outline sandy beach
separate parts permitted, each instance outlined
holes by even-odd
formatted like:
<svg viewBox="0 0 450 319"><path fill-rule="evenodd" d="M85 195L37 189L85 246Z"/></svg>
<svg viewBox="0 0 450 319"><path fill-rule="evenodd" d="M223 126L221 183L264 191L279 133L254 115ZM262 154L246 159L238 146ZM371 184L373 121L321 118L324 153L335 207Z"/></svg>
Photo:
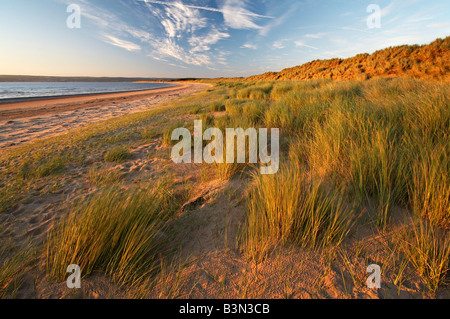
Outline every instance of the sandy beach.
<svg viewBox="0 0 450 319"><path fill-rule="evenodd" d="M188 95L208 87L206 84L178 83L178 86L142 91L64 97L12 103L0 104L0 148L5 148L29 142L39 138L53 136L87 124L126 114L158 108L162 104L174 99Z"/></svg>

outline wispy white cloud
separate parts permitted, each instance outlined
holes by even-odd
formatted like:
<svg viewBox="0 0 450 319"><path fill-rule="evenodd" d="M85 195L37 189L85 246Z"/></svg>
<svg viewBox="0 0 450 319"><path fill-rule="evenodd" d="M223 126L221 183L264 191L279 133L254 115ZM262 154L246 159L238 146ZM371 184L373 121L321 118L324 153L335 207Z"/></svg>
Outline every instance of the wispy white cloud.
<svg viewBox="0 0 450 319"><path fill-rule="evenodd" d="M397 8L397 4L396 1L393 1L386 6L382 8L380 14L381 14L381 18L383 18L387 16L391 13Z"/></svg>
<svg viewBox="0 0 450 319"><path fill-rule="evenodd" d="M197 54L192 54L192 52L188 52L182 47L175 42L174 39L167 38L160 40L156 40L155 47L153 53L153 55L173 58L184 63L198 66L211 64L211 60L209 56L205 54L195 53Z"/></svg>
<svg viewBox="0 0 450 319"><path fill-rule="evenodd" d="M373 34L375 33L374 31L370 31L366 29L354 28L356 27L348 26L344 26L342 27L336 27L336 28L344 30L353 31L357 31L367 33Z"/></svg>
<svg viewBox="0 0 450 319"><path fill-rule="evenodd" d="M443 28L449 26L450 26L450 22L443 22L441 23L435 23L429 24L425 27L430 28Z"/></svg>
<svg viewBox="0 0 450 319"><path fill-rule="evenodd" d="M132 42L117 38L117 37L110 35L104 34L103 36L105 42L110 44L124 49L128 51L140 51L141 47L138 45Z"/></svg>
<svg viewBox="0 0 450 319"><path fill-rule="evenodd" d="M131 37L138 41L150 43L153 38L152 34L146 31L130 25L121 20L118 16L98 6L96 6L85 0L78 0L82 6L82 18L88 20L100 29L99 38L108 43L115 45L114 43L120 43L120 38L127 37ZM74 0L59 0L59 1L70 5ZM119 41L112 40L112 39L104 35L109 35L113 38L119 39ZM121 40L126 42L128 40Z"/></svg>
<svg viewBox="0 0 450 319"><path fill-rule="evenodd" d="M317 39L321 38L325 35L327 34L323 32L319 32L319 33L310 34L306 34L305 37L310 38Z"/></svg>
<svg viewBox="0 0 450 319"><path fill-rule="evenodd" d="M205 35L199 36L193 35L188 41L192 48L191 52L205 51L209 51L211 46L215 44L220 40L223 39L231 37L228 33L219 31L217 29L213 28L210 32Z"/></svg>
<svg viewBox="0 0 450 319"><path fill-rule="evenodd" d="M161 20L161 24L164 26L168 36L171 37L179 36L180 38L182 32L188 32L192 33L199 29L204 28L207 24L206 18L202 17L198 11L189 7L185 5L180 2L176 2L171 5L165 7L165 17Z"/></svg>
<svg viewBox="0 0 450 319"><path fill-rule="evenodd" d="M241 48L244 48L256 50L258 49L257 45L249 43L246 43L242 45Z"/></svg>
<svg viewBox="0 0 450 319"><path fill-rule="evenodd" d="M201 6L183 4L182 2L178 1L171 2L152 0L137 0L146 3L162 5L168 7L173 7L185 10L189 9L194 10L203 10L213 12L222 13L226 26L237 29L258 29L262 28L254 22L259 18L272 18L272 17L254 13L245 8L246 4L246 0L225 0L221 8L216 8Z"/></svg>
<svg viewBox="0 0 450 319"><path fill-rule="evenodd" d="M150 54L149 54L146 56L153 58L155 60L163 62L170 62L166 59L162 58L158 56L153 56Z"/></svg>
<svg viewBox="0 0 450 319"><path fill-rule="evenodd" d="M173 63L168 63L168 65L178 68L188 69L187 68L189 67L181 65Z"/></svg>
<svg viewBox="0 0 450 319"><path fill-rule="evenodd" d="M299 47L303 47L312 48L310 49L318 50L318 48L307 44L302 41L295 41L295 46Z"/></svg>
<svg viewBox="0 0 450 319"><path fill-rule="evenodd" d="M279 41L275 41L272 45L273 48L278 49L284 49L286 47L285 42L287 40L277 40Z"/></svg>
<svg viewBox="0 0 450 319"><path fill-rule="evenodd" d="M236 29L259 29L263 28L255 23L256 18L263 17L254 14L245 8L246 1L236 0L225 0L225 1L221 9L226 26Z"/></svg>
<svg viewBox="0 0 450 319"><path fill-rule="evenodd" d="M272 19L272 20L260 29L259 34L263 36L267 36L268 33L273 29L281 25L297 10L300 5L300 2L294 2L286 12L281 16L277 18Z"/></svg>
<svg viewBox="0 0 450 319"><path fill-rule="evenodd" d="M183 4L180 2L169 2L153 0L137 0L139 1L149 3L159 4L167 6L176 6L180 4L181 4L186 7L203 10L215 12L222 13L227 10L221 9L208 7L191 5L187 5ZM263 18L273 18L269 16L260 15L246 10L240 12L240 14ZM238 7L230 9L235 12L239 11ZM237 1L242 3L238 5L242 5L243 1Z"/></svg>

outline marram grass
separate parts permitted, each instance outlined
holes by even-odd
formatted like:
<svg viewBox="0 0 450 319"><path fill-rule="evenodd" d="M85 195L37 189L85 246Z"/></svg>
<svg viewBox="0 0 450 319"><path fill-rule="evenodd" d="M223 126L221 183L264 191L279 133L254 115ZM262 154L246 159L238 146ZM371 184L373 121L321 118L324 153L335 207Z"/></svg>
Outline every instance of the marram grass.
<svg viewBox="0 0 450 319"><path fill-rule="evenodd" d="M177 202L171 194L168 185L158 184L145 189L129 190L124 190L117 186L101 191L75 206L70 213L52 230L48 233L47 248L47 271L51 278L62 281L65 277L67 265L76 264L80 266L83 276L87 276L96 270L103 270L119 283L128 283L133 284L141 281L151 275L157 267L157 256L161 253L166 239L164 231L166 223L178 207Z"/></svg>
<svg viewBox="0 0 450 319"><path fill-rule="evenodd" d="M253 176L253 184L248 195L246 220L241 234L240 243L247 257L257 260L265 257L271 248L279 244L293 243L301 247L313 249L323 248L329 245L339 245L350 231L354 216L351 209L344 203L341 194L326 189L321 181L312 181L300 165L282 165L276 175L261 175L257 172Z"/></svg>

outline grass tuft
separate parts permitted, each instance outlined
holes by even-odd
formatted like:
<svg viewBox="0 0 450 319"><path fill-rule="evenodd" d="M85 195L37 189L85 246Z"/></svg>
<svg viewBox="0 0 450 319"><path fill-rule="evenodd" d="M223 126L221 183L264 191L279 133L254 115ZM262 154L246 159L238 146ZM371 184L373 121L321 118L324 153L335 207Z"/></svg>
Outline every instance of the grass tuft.
<svg viewBox="0 0 450 319"><path fill-rule="evenodd" d="M450 265L450 235L449 231L444 230L426 221L419 219L411 228L405 230L402 236L401 246L403 251L424 281L428 288L432 293L436 292L439 286L445 283L449 273Z"/></svg>
<svg viewBox="0 0 450 319"><path fill-rule="evenodd" d="M146 189L124 190L116 186L101 191L75 206L68 216L64 218L55 228L48 232L46 265L49 276L57 280L63 280L66 274L67 265L74 264L79 265L83 276L87 276L96 270L103 270L119 283L135 284L152 275L157 267L157 256L162 252L166 238L164 233L167 221L179 206L178 202L170 192L170 186L164 182Z"/></svg>
<svg viewBox="0 0 450 319"><path fill-rule="evenodd" d="M123 162L130 158L131 157L131 153L125 147L121 146L120 147L116 147L106 152L103 158L105 162Z"/></svg>
<svg viewBox="0 0 450 319"><path fill-rule="evenodd" d="M351 211L343 204L341 194L326 190L322 183L312 181L300 166L282 166L276 175L261 175L257 172L253 176L253 186L249 192L247 204L247 215L240 242L247 256L252 259L260 260L268 253L270 248L280 244L293 243L302 247L315 249L340 244L350 230L352 222Z"/></svg>

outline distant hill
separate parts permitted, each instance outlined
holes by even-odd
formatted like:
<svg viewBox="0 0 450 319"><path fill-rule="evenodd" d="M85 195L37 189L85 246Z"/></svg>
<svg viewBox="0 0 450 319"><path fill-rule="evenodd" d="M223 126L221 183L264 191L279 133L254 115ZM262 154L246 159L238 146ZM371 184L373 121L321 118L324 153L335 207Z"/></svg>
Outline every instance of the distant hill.
<svg viewBox="0 0 450 319"><path fill-rule="evenodd" d="M374 77L385 77L408 76L424 79L430 79L446 81L450 81L450 36L443 39L438 39L427 45L406 45L391 47L377 51L371 54L359 54L351 58L343 59L315 60L299 66L285 69L279 72L270 72L245 78L247 80L256 81L263 80L267 81L272 80L296 80L319 79L331 79L335 80L350 79L366 79Z"/></svg>

